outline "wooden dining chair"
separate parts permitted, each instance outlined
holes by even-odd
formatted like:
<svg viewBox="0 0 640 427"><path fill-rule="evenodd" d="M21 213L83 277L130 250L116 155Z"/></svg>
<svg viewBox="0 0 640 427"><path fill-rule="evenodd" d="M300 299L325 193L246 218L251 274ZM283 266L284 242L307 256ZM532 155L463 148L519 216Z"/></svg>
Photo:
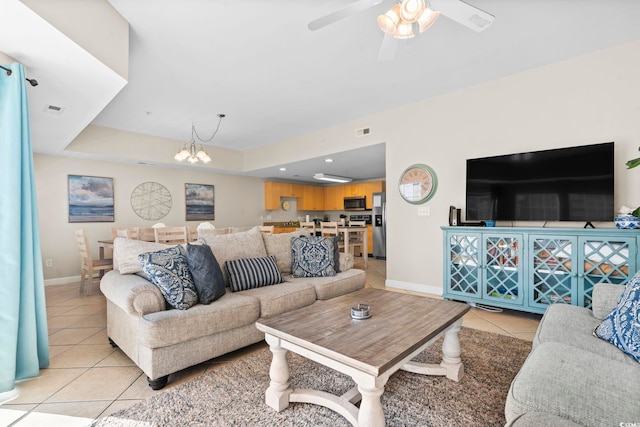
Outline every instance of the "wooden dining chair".
<svg viewBox="0 0 640 427"><path fill-rule="evenodd" d="M138 230L138 239L142 241L155 242L155 229L151 227L139 227Z"/></svg>
<svg viewBox="0 0 640 427"><path fill-rule="evenodd" d="M328 222L320 222L320 235L326 237L338 236L338 247L344 251L344 243L338 228L338 223L334 221Z"/></svg>
<svg viewBox="0 0 640 427"><path fill-rule="evenodd" d="M301 228L305 228L309 230L312 236L315 236L316 229L315 224L315 222L311 221L309 222L300 222L300 226Z"/></svg>
<svg viewBox="0 0 640 427"><path fill-rule="evenodd" d="M129 239L133 239L138 240L138 233L139 227L111 227L111 238L114 239L117 237L125 237Z"/></svg>
<svg viewBox="0 0 640 427"><path fill-rule="evenodd" d="M175 227L162 227L154 228L155 236L155 242L165 244L180 244L188 242L189 234L187 226L177 226Z"/></svg>
<svg viewBox="0 0 640 427"><path fill-rule="evenodd" d="M81 262L81 271L80 294L91 295L94 276L97 273L102 274L106 271L113 269L113 259L92 259L89 243L84 229L79 229L74 231L80 254Z"/></svg>
<svg viewBox="0 0 640 427"><path fill-rule="evenodd" d="M364 249L364 234L366 231L361 232L353 233L349 233L349 243L350 253L355 256L355 248L358 247L362 256ZM359 227L366 227L366 221L350 221L348 226Z"/></svg>
<svg viewBox="0 0 640 427"><path fill-rule="evenodd" d="M196 226L187 226L187 230L188 242L194 242L198 240L198 231Z"/></svg>

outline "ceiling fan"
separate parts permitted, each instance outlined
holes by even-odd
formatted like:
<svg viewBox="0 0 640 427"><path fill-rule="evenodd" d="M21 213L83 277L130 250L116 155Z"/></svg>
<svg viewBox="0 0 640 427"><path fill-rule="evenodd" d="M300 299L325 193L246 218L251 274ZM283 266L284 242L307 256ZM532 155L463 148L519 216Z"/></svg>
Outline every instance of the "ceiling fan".
<svg viewBox="0 0 640 427"><path fill-rule="evenodd" d="M488 13L460 0L403 0L394 5L384 15L380 15L377 21L380 28L385 34L378 55L378 60L390 60L394 58L398 40L414 37L414 27L418 28L421 33L430 27L441 14L452 20L478 32L482 31L491 25L494 20L494 16ZM358 0L345 7L322 17L315 19L308 24L308 28L314 31L375 6L387 0Z"/></svg>

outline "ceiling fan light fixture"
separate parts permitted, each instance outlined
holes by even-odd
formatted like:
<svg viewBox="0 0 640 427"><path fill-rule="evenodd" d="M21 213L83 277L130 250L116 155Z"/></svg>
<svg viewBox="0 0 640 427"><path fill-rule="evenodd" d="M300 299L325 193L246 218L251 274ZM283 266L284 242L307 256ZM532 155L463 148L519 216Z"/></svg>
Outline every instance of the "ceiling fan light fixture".
<svg viewBox="0 0 640 427"><path fill-rule="evenodd" d="M436 21L440 15L440 12L432 9L427 6L422 13L418 20L419 32L422 33L432 26Z"/></svg>
<svg viewBox="0 0 640 427"><path fill-rule="evenodd" d="M415 35L413 31L413 24L404 22L403 22L398 25L398 27L396 33L394 33L393 37L399 39L407 39L415 37Z"/></svg>
<svg viewBox="0 0 640 427"><path fill-rule="evenodd" d="M388 34L393 35L397 30L398 26L402 20L400 13L400 5L396 4L383 15L380 15L377 20L379 26L382 31Z"/></svg>
<svg viewBox="0 0 640 427"><path fill-rule="evenodd" d="M416 22L420 17L425 9L425 4L424 0L403 0L400 6L400 15L405 22L412 23Z"/></svg>

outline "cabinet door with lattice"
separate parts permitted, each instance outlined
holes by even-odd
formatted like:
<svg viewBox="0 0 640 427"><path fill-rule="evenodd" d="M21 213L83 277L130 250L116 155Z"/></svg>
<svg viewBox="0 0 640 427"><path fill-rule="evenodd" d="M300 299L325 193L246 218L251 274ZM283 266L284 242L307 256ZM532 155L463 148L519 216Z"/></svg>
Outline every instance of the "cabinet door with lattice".
<svg viewBox="0 0 640 427"><path fill-rule="evenodd" d="M449 262L444 262L447 267L446 274L445 293L449 296L459 296L481 298L481 271L479 267L480 261L479 253L481 237L481 233L467 233L463 234L447 233L445 244L445 256L449 257Z"/></svg>
<svg viewBox="0 0 640 427"><path fill-rule="evenodd" d="M515 234L494 234L484 233L483 238L484 260L481 265L483 277L483 300L494 301L504 304L522 305L524 301L524 295L522 283L524 270L522 253L524 249L523 236Z"/></svg>
<svg viewBox="0 0 640 427"><path fill-rule="evenodd" d="M594 238L588 237L579 237L579 246L583 261L582 265L578 265L578 305L591 308L592 304L592 293L595 283L607 283L624 285L636 271L636 261L637 257L635 237L607 237L599 236Z"/></svg>
<svg viewBox="0 0 640 427"><path fill-rule="evenodd" d="M529 305L533 307L545 308L550 304L556 303L577 304L577 280L578 272L575 261L577 257L577 236L529 235L529 254L528 259L531 264L528 269L529 273Z"/></svg>

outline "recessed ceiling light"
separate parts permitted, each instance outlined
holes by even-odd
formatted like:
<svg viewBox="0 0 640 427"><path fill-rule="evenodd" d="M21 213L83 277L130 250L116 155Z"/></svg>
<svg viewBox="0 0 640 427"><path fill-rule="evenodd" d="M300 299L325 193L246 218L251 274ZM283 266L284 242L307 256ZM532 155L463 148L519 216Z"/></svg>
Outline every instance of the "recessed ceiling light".
<svg viewBox="0 0 640 427"><path fill-rule="evenodd" d="M284 167L279 168L280 171L284 171L288 170Z"/></svg>
<svg viewBox="0 0 640 427"><path fill-rule="evenodd" d="M332 158L329 158L325 159L325 162L330 163L334 161Z"/></svg>

